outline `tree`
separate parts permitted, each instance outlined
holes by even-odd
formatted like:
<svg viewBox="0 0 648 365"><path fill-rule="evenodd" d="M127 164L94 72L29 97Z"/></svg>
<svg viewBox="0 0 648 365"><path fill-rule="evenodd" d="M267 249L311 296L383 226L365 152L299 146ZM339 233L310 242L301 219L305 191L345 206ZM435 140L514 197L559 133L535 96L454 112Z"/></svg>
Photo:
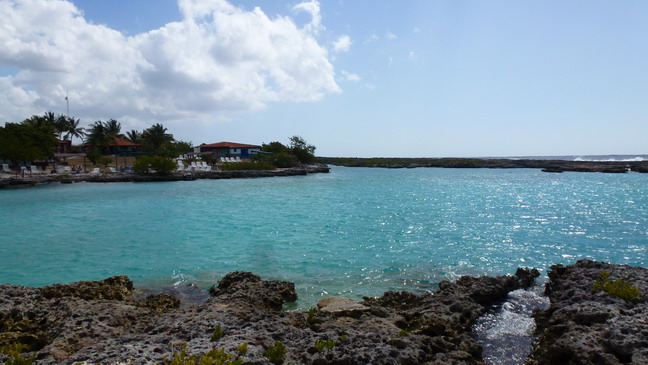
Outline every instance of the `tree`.
<svg viewBox="0 0 648 365"><path fill-rule="evenodd" d="M43 160L55 152L58 142L50 127L44 124L22 123L23 124L11 123L6 123L4 127L0 127L0 158L15 161L26 161Z"/></svg>
<svg viewBox="0 0 648 365"><path fill-rule="evenodd" d="M114 143L114 136L110 135L107 130L105 124L101 121L97 121L89 127L89 132L87 135L87 142L93 149L97 150L102 149L106 150L111 143Z"/></svg>
<svg viewBox="0 0 648 365"><path fill-rule="evenodd" d="M65 141L74 137L81 139L85 136L85 128L79 127L80 119L75 119L71 117L65 117L66 121L65 130L66 134L64 137Z"/></svg>
<svg viewBox="0 0 648 365"><path fill-rule="evenodd" d="M143 131L141 138L142 143L144 151L154 154L158 155L164 153L164 146L174 141L173 135L168 133L167 134L167 129L160 124L156 124L151 127Z"/></svg>
<svg viewBox="0 0 648 365"><path fill-rule="evenodd" d="M126 133L126 139L134 143L140 143L141 141L141 137L142 133L136 130L132 130Z"/></svg>
<svg viewBox="0 0 648 365"><path fill-rule="evenodd" d="M316 148L312 145L308 144L302 137L298 136L291 136L290 139L290 149L292 154L297 157L298 160L303 163L311 163L315 161L315 157L314 152Z"/></svg>
<svg viewBox="0 0 648 365"><path fill-rule="evenodd" d="M110 121L105 122L104 126L105 130L105 132L108 136L115 137L123 138L124 136L121 132L121 124L117 121L113 119L108 120Z"/></svg>

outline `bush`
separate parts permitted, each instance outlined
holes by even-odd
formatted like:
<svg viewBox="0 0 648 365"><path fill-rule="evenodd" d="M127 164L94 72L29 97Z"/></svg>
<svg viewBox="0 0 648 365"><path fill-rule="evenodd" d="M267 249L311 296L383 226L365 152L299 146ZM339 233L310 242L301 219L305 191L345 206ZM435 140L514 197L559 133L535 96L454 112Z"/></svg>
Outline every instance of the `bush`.
<svg viewBox="0 0 648 365"><path fill-rule="evenodd" d="M287 351L286 347L279 341L277 340L274 345L267 348L264 352L264 356L272 363L276 365L282 364Z"/></svg>
<svg viewBox="0 0 648 365"><path fill-rule="evenodd" d="M326 339L320 338L321 339L317 339L314 343L314 346L317 352L321 352L327 349L331 349L335 347L336 343L334 340L330 339Z"/></svg>
<svg viewBox="0 0 648 365"><path fill-rule="evenodd" d="M600 278L596 280L592 290L597 291L603 291L607 293L618 297L627 301L640 298L640 292L639 288L635 287L629 282L624 281L617 279L614 281L609 280L611 273L607 271L602 271Z"/></svg>
<svg viewBox="0 0 648 365"><path fill-rule="evenodd" d="M276 167L265 161L260 161L258 162L251 162L229 163L224 164L220 167L222 171L250 170L272 170Z"/></svg>
<svg viewBox="0 0 648 365"><path fill-rule="evenodd" d="M136 173L147 174L151 173L153 171L159 175L169 175L175 170L177 165L171 159L163 157L157 156L144 156L137 159L133 167L133 169Z"/></svg>

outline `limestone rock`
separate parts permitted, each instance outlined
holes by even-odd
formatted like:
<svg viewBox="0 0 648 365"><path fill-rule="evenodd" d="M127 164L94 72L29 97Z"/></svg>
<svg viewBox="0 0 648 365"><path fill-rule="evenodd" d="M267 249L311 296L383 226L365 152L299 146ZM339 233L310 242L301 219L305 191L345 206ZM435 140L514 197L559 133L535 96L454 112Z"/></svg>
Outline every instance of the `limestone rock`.
<svg viewBox="0 0 648 365"><path fill-rule="evenodd" d="M358 317L364 312L369 310L370 308L364 305L357 301L343 297L327 297L318 301L317 306L318 310L322 312L330 313L342 316Z"/></svg>

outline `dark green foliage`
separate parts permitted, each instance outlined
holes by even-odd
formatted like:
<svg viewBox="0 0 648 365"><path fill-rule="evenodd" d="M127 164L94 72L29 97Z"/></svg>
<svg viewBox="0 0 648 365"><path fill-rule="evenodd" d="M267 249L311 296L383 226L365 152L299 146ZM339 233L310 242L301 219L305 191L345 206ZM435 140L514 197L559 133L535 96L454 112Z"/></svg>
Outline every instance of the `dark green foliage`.
<svg viewBox="0 0 648 365"><path fill-rule="evenodd" d="M136 160L133 169L136 173L146 174L153 173L149 170L154 170L156 174L161 175L168 175L175 171L177 165L171 159L159 156L142 156Z"/></svg>
<svg viewBox="0 0 648 365"><path fill-rule="evenodd" d="M641 295L639 288L635 287L629 282L624 281L617 279L614 281L609 280L611 273L607 271L602 271L600 278L596 280L592 290L597 291L603 291L607 293L618 297L627 301L635 299L639 299Z"/></svg>
<svg viewBox="0 0 648 365"><path fill-rule="evenodd" d="M273 165L279 168L286 168L295 167L299 165L299 159L295 156L289 153L285 152L282 152L267 156L267 160Z"/></svg>
<svg viewBox="0 0 648 365"><path fill-rule="evenodd" d="M310 308L307 312L307 322L310 324L312 324L316 322L316 317L317 309L315 308Z"/></svg>
<svg viewBox="0 0 648 365"><path fill-rule="evenodd" d="M27 122L21 124L11 123L6 123L4 127L0 127L0 159L5 159L15 161L26 161L43 160L55 152L58 144L53 126L46 124L42 124Z"/></svg>
<svg viewBox="0 0 648 365"><path fill-rule="evenodd" d="M326 339L320 338L315 341L314 344L315 349L319 352L321 352L327 349L331 349L335 347L336 343L334 340L330 339Z"/></svg>
<svg viewBox="0 0 648 365"><path fill-rule="evenodd" d="M312 145L308 144L302 137L298 136L291 136L290 139L290 150L293 155L302 163L312 163L315 161L315 157L314 153L316 148Z"/></svg>
<svg viewBox="0 0 648 365"><path fill-rule="evenodd" d="M211 337L211 341L213 342L217 341L223 337L224 337L224 332L221 326L219 325L217 325L213 332L212 336Z"/></svg>
<svg viewBox="0 0 648 365"><path fill-rule="evenodd" d="M288 168L297 166L301 163L311 163L315 161L314 153L315 149L314 145L309 145L302 137L296 136L290 137L290 146L288 147L277 141L271 142L267 144L263 144L261 150L270 154L268 155L259 155L254 158L257 160L262 161L266 161L279 168Z"/></svg>
<svg viewBox="0 0 648 365"><path fill-rule="evenodd" d="M219 168L223 171L251 170L272 170L276 168L269 163L264 161L258 162L249 162L231 163L225 164Z"/></svg>
<svg viewBox="0 0 648 365"><path fill-rule="evenodd" d="M173 142L174 138L172 134L167 133L167 128L158 123L143 131L141 136L142 150L151 154L162 155L169 157L176 157L174 156L168 156L167 148L167 145Z"/></svg>
<svg viewBox="0 0 648 365"><path fill-rule="evenodd" d="M187 345L183 344L181 351L174 351L172 360L169 362L161 362L162 365L241 365L244 363L242 359L235 358L235 355L227 353L224 348L218 349L214 349L203 355L189 354L187 352Z"/></svg>
<svg viewBox="0 0 648 365"><path fill-rule="evenodd" d="M36 353L26 358L22 357L22 352L26 350L28 346L21 344L15 344L11 345L0 347L0 353L8 356L4 363L6 365L29 365L33 363L36 357Z"/></svg>
<svg viewBox="0 0 648 365"><path fill-rule="evenodd" d="M343 343L348 341L348 336L345 334L344 334L340 336L339 337L340 342L344 342Z"/></svg>
<svg viewBox="0 0 648 365"><path fill-rule="evenodd" d="M91 147L86 154L86 156L93 164L97 164L100 159L102 158L102 154L98 147Z"/></svg>
<svg viewBox="0 0 648 365"><path fill-rule="evenodd" d="M286 347L279 341L277 339L273 345L267 348L264 352L264 356L272 363L276 365L282 364L287 351Z"/></svg>

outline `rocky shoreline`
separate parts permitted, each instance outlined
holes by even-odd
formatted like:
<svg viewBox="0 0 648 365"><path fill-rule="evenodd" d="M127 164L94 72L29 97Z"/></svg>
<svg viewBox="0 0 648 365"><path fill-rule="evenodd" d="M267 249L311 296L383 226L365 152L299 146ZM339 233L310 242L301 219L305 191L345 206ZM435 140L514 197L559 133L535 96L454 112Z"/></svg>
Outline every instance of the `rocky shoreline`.
<svg viewBox="0 0 648 365"><path fill-rule="evenodd" d="M614 161L569 161L563 160L503 159L457 158L336 158L324 157L319 160L327 164L352 167L397 168L412 168L427 167L450 168L497 168L501 169L524 168L540 169L545 172L552 172L557 173L570 171L575 172L587 172L620 173L633 172L648 173L648 161L630 161L626 162Z"/></svg>
<svg viewBox="0 0 648 365"><path fill-rule="evenodd" d="M71 174L37 175L23 177L11 177L0 180L0 189L27 187L45 184L56 183L60 183L67 184L81 182L106 183L111 182L153 182L176 181L204 179L217 179L252 178L297 176L315 173L328 173L331 169L324 165L309 165L304 167L269 170L244 170L222 171L197 171L189 174L185 173L176 173L168 175L143 175L131 173L97 174L99 175L81 174Z"/></svg>
<svg viewBox="0 0 648 365"><path fill-rule="evenodd" d="M361 302L336 297L320 300L318 308L303 312L282 312L282 304L297 299L294 284L287 282L262 280L252 273L236 272L227 275L209 291L209 299L203 304L185 305L169 294L144 295L133 288L132 282L125 276L113 277L101 281L54 285L41 288L0 285L0 346L24 344L21 357L35 356L35 364L103 363L168 363L183 356L187 359L193 355L227 359L227 364L483 364L481 348L472 331L474 322L496 304L503 302L510 291L531 286L538 275L536 270L518 269L515 276L483 277L463 277L455 282L441 281L438 292L419 295L405 292L388 292L377 298L366 298ZM645 294L648 290L648 269L583 261L573 266L553 266L546 289L552 304L548 310L536 313L539 340L535 345L528 364L597 364L646 363L648 352L647 310ZM592 292L592 284L602 270L609 270L613 276L630 280L640 287L643 297L630 302L599 292Z"/></svg>

